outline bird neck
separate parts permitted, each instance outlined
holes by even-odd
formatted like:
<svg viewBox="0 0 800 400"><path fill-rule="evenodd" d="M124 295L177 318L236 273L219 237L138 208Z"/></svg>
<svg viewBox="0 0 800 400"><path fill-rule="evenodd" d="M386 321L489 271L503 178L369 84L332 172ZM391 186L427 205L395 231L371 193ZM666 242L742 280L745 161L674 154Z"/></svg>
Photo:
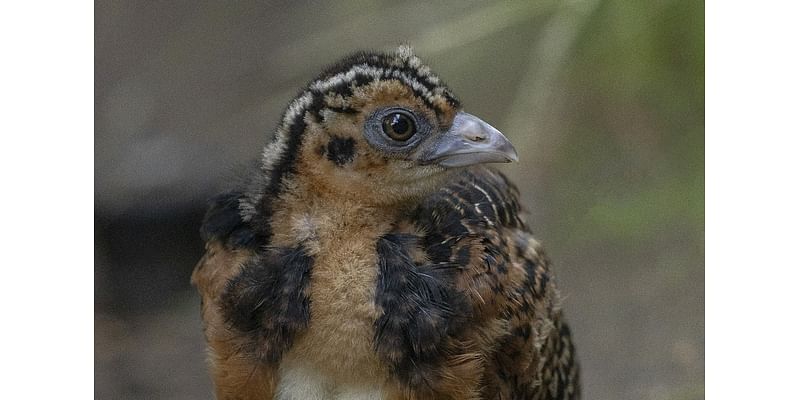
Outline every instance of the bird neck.
<svg viewBox="0 0 800 400"><path fill-rule="evenodd" d="M272 219L273 245L282 246L293 246L301 243L316 248L318 244L328 242L328 238L356 235L376 238L390 230L395 221L408 210L409 205L396 204L390 205L375 204L355 196L343 196L339 193L312 188L300 182L293 182L279 197L274 204Z"/></svg>

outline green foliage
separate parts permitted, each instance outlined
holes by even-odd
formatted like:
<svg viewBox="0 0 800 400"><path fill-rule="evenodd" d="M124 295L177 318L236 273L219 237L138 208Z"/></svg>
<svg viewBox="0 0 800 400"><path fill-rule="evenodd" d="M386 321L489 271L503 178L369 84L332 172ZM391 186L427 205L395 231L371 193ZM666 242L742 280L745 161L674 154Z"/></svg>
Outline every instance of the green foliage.
<svg viewBox="0 0 800 400"><path fill-rule="evenodd" d="M634 240L641 244L655 240L670 229L702 241L704 188L703 166L704 148L703 14L702 3L681 0L649 2L610 0L600 4L579 36L563 78L569 88L565 120L567 129L556 159L560 198L553 204L565 204L585 212L577 218L583 234L610 240Z"/></svg>

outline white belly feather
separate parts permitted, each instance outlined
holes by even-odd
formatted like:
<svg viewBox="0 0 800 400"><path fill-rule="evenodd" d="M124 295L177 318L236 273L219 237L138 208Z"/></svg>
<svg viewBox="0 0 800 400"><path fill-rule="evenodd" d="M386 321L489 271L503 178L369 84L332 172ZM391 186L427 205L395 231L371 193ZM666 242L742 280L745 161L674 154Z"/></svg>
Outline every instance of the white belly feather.
<svg viewBox="0 0 800 400"><path fill-rule="evenodd" d="M386 398L384 390L377 385L365 382L363 385L350 383L341 385L337 385L331 377L325 376L322 372L302 363L289 361L281 363L278 386L275 397L280 400L368 400L372 399L379 400Z"/></svg>

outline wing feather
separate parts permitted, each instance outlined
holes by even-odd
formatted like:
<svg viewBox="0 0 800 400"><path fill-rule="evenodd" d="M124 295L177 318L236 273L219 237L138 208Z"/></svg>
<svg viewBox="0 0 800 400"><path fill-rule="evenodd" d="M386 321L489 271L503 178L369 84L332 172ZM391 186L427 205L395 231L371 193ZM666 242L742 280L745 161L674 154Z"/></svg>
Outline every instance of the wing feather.
<svg viewBox="0 0 800 400"><path fill-rule="evenodd" d="M466 170L451 183L427 199L415 212L412 218L419 233L419 245L433 263L453 265L460 272L449 282L467 298L467 306L461 306L459 312L471 321L448 333L452 343L474 343L481 352L483 357L481 381L483 388L482 395L502 398L575 399L579 394L578 369L569 329L561 315L559 294L556 289L549 261L540 245L533 237L524 220L518 197L518 190L500 173L484 166ZM440 377L447 377L448 357L454 358L460 355L457 344L443 346Z"/></svg>
<svg viewBox="0 0 800 400"><path fill-rule="evenodd" d="M271 398L276 386L274 369L266 364L256 363L248 353L241 351L250 345L250 339L231 327L228 317L219 305L231 281L242 271L242 266L252 260L255 254L254 250L259 244L259 237L241 217L239 210L239 202L243 195L241 191L231 190L212 199L201 229L201 234L206 242L204 254L195 267L191 277L191 282L197 289L200 295L204 330L208 346L208 356L210 371L215 384L216 398L222 399L237 398Z"/></svg>

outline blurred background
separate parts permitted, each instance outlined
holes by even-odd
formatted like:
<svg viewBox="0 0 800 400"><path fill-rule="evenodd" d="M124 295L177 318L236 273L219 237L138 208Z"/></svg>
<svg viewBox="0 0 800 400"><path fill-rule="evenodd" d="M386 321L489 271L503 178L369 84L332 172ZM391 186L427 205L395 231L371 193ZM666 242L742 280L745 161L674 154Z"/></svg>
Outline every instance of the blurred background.
<svg viewBox="0 0 800 400"><path fill-rule="evenodd" d="M533 229L552 257L581 359L585 399L700 399L704 397L704 3L690 0L482 1L419 2L401 1L356 1L319 4L305 1L231 2L96 0L95 9L95 397L102 399L212 399L206 367L197 296L189 284L190 271L203 252L198 232L206 202L240 165L259 156L287 102L324 66L357 49L390 49L407 42L438 73L461 99L468 111L482 117L506 134L520 151L520 163L501 166L520 187Z"/></svg>

